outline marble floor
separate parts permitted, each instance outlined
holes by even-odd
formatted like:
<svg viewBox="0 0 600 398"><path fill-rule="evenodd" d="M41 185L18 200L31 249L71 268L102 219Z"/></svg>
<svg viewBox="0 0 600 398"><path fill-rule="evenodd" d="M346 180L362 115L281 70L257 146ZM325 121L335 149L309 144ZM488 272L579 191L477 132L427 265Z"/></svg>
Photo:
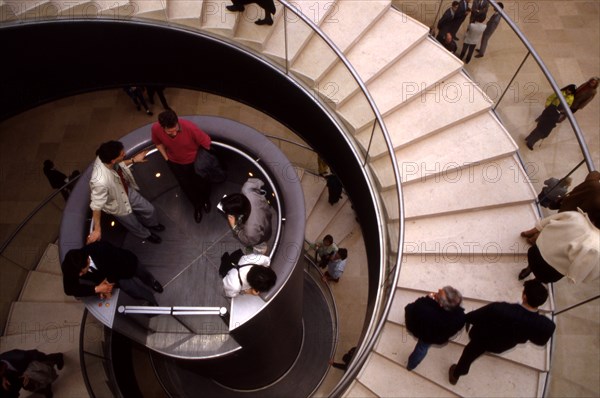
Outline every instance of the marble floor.
<svg viewBox="0 0 600 398"><path fill-rule="evenodd" d="M156 119L138 111L122 90L109 90L74 96L47 104L0 122L0 239L4 240L20 221L52 192L42 172L43 159L53 159L58 169L67 173L86 167L100 142L119 137ZM583 83L590 77L600 75L600 0L573 1L533 0L504 1L506 9L529 39L548 67L560 86ZM539 189L545 178L563 176L581 160L581 154L567 122L563 123L532 152L524 146L523 139L534 126L534 120L543 108L543 101L550 93L549 87L529 57L497 109L499 114L520 149L534 186ZM552 396L593 396L599 393L598 366L600 355L600 304L596 301L559 317L559 330L563 338L557 342L551 388ZM245 105L217 96L180 89L166 89L168 102L180 115L197 114L225 116L249 125L269 135L302 142L295 134L279 123ZM502 23L491 40L485 58L474 58L465 69L491 99L497 100L527 53L506 25ZM600 165L600 97L596 97L585 109L577 113L577 120L583 132L596 166ZM416 1L394 0L396 6L418 20L431 26L438 1ZM578 290L570 286L557 284L560 300L570 303L587 294L598 294L600 286L588 286ZM316 158L303 151L286 150L294 163L316 170ZM579 167L572 180L577 184L586 173L585 167ZM161 110L159 104L152 106L155 113ZM355 311L349 306L341 306L342 310ZM60 207L62 199L58 198L53 202ZM580 355L573 361L573 352Z"/></svg>

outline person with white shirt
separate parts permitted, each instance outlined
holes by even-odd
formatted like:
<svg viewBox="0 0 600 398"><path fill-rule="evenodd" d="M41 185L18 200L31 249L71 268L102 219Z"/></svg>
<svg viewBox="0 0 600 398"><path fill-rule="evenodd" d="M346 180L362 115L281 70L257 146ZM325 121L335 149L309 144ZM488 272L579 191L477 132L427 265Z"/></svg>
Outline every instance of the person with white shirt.
<svg viewBox="0 0 600 398"><path fill-rule="evenodd" d="M486 24L482 23L485 19L485 15L481 14L473 23L470 23L464 40L462 50L459 58L462 60L466 55L465 63L469 63L475 48L479 43L486 28Z"/></svg>

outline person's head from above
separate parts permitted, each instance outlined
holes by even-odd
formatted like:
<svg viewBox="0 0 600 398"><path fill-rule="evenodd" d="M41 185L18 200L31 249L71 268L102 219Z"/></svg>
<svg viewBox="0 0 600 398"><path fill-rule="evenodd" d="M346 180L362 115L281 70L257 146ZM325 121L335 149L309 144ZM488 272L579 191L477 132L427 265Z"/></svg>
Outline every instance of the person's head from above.
<svg viewBox="0 0 600 398"><path fill-rule="evenodd" d="M258 265L253 265L247 275L247 280L251 288L250 289L249 294L255 295L259 295L261 293L269 291L276 283L277 277L274 271L270 267L266 267Z"/></svg>
<svg viewBox="0 0 600 398"><path fill-rule="evenodd" d="M451 8L455 11L457 10L459 5L459 1L453 1L451 5Z"/></svg>
<svg viewBox="0 0 600 398"><path fill-rule="evenodd" d="M54 164L51 160L47 159L43 162L43 168L46 169L52 169L54 168Z"/></svg>
<svg viewBox="0 0 600 398"><path fill-rule="evenodd" d="M120 162L124 160L125 154L124 147L122 143L118 141L109 141L100 145L96 152L96 154L103 163L111 166Z"/></svg>
<svg viewBox="0 0 600 398"><path fill-rule="evenodd" d="M158 121L163 130L169 137L174 138L180 130L177 114L172 110L166 110L161 112L158 117Z"/></svg>
<svg viewBox="0 0 600 398"><path fill-rule="evenodd" d="M348 250L345 248L339 248L339 249L336 253L333 258L334 260L338 260L339 259L344 260L347 258L348 254Z"/></svg>
<svg viewBox="0 0 600 398"><path fill-rule="evenodd" d="M504 9L504 4L501 2L499 2L497 3L500 8L503 9Z"/></svg>
<svg viewBox="0 0 600 398"><path fill-rule="evenodd" d="M532 279L525 282L522 297L523 303L528 305L533 308L537 308L545 303L548 297L548 292L545 286L541 282L536 279Z"/></svg>
<svg viewBox="0 0 600 398"><path fill-rule="evenodd" d="M452 33L448 32L447 34L446 32L445 39L445 43L447 43L447 44L452 42L453 40L453 38Z"/></svg>
<svg viewBox="0 0 600 398"><path fill-rule="evenodd" d="M456 289L451 286L445 286L432 295L435 301L436 300L440 306L446 310L451 310L461 305L462 301L462 294Z"/></svg>
<svg viewBox="0 0 600 398"><path fill-rule="evenodd" d="M329 234L325 236L322 241L323 245L323 246L328 247L332 245L333 243L333 237Z"/></svg>
<svg viewBox="0 0 600 398"><path fill-rule="evenodd" d="M566 86L560 90L567 92L565 93L569 94L574 94L576 90L576 86L573 84L569 84L571 85Z"/></svg>
<svg viewBox="0 0 600 398"><path fill-rule="evenodd" d="M485 22L486 16L485 14L481 14L477 16L476 21L476 22L481 23Z"/></svg>
<svg viewBox="0 0 600 398"><path fill-rule="evenodd" d="M597 88L600 82L600 78L598 77L592 77L588 82L589 86L593 88Z"/></svg>
<svg viewBox="0 0 600 398"><path fill-rule="evenodd" d="M75 275L82 276L86 274L89 270L90 266L90 261L89 257L85 254L83 249L72 249L66 254L62 264L62 270L64 274L71 275Z"/></svg>
<svg viewBox="0 0 600 398"><path fill-rule="evenodd" d="M242 194L238 193L234 193L226 196L222 199L220 203L222 210L226 215L230 215L235 217L238 222L245 223L247 220L251 212L251 206L250 202L246 196Z"/></svg>

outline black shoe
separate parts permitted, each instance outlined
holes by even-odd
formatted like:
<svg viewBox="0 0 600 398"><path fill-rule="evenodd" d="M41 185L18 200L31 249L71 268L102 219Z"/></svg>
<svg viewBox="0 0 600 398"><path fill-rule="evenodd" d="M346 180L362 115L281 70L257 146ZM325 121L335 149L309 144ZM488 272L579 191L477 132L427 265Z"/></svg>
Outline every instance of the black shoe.
<svg viewBox="0 0 600 398"><path fill-rule="evenodd" d="M526 144L527 148L533 151L534 150L533 145L528 142Z"/></svg>
<svg viewBox="0 0 600 398"><path fill-rule="evenodd" d="M162 293L164 290L162 285L156 280L154 280L152 284L152 289L157 292L160 293Z"/></svg>
<svg viewBox="0 0 600 398"><path fill-rule="evenodd" d="M158 236L152 233L151 234L151 235L145 239L148 241L155 244L160 244L162 241L162 239Z"/></svg>
<svg viewBox="0 0 600 398"><path fill-rule="evenodd" d="M62 353L53 353L47 355L47 361L52 363L53 365L57 367L58 370L62 370L64 366L64 357Z"/></svg>
<svg viewBox="0 0 600 398"><path fill-rule="evenodd" d="M201 209L195 209L194 212L194 219L196 223L200 223L202 220L203 215Z"/></svg>
<svg viewBox="0 0 600 398"><path fill-rule="evenodd" d="M260 20L255 21L255 24L260 25L273 25L273 20L269 15L268 19L267 17L263 19L258 19Z"/></svg>
<svg viewBox="0 0 600 398"><path fill-rule="evenodd" d="M208 200L204 203L203 207L205 212L208 213L209 213L211 208L211 204L210 200Z"/></svg>
<svg viewBox="0 0 600 398"><path fill-rule="evenodd" d="M453 364L449 369L448 375L450 384L455 385L456 385L459 378L454 375L454 371L455 371L457 365L455 364Z"/></svg>
<svg viewBox="0 0 600 398"><path fill-rule="evenodd" d="M158 232L161 232L165 230L165 226L159 223L159 224L156 225L149 228L151 229Z"/></svg>
<svg viewBox="0 0 600 398"><path fill-rule="evenodd" d="M484 56L480 54L478 54L474 56L476 57L474 58L481 58Z"/></svg>
<svg viewBox="0 0 600 398"><path fill-rule="evenodd" d="M226 9L233 12L241 12L245 10L245 7L242 5L228 5L230 6L226 6Z"/></svg>
<svg viewBox="0 0 600 398"><path fill-rule="evenodd" d="M529 276L532 272L532 271L529 267L525 267L527 268L522 269L519 274L518 276L518 280L522 280Z"/></svg>

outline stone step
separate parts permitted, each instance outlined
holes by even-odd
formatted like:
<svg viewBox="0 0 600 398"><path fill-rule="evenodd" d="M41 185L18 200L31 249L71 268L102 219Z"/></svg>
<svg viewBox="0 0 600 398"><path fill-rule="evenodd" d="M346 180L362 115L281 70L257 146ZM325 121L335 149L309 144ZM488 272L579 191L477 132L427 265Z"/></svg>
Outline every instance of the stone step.
<svg viewBox="0 0 600 398"><path fill-rule="evenodd" d="M167 16L164 2L161 0L147 0L143 1L132 1L120 7L119 9L118 15L129 16L135 15L137 17L152 19L163 21L167 21Z"/></svg>
<svg viewBox="0 0 600 398"><path fill-rule="evenodd" d="M456 253L477 253L489 256L500 254L526 253L529 246L519 235L521 231L532 228L538 219L535 207L531 204L512 204L505 206L437 216L432 216L406 221L404 243L405 252L412 254L419 253L445 253L449 255Z"/></svg>
<svg viewBox="0 0 600 398"><path fill-rule="evenodd" d="M305 231L305 238L310 241L313 241L324 233L323 229L336 218L338 213L344 207L347 197L344 193L341 199L333 205L328 204L328 190L324 189L315 205L310 213L308 213Z"/></svg>
<svg viewBox="0 0 600 398"><path fill-rule="evenodd" d="M443 175L457 169L471 168L473 164L488 160L493 160L513 154L518 148L508 133L491 112L486 112L469 119L459 125L454 125L435 134L430 135L423 139L400 148L395 151L396 157L402 178L404 184L416 181L421 181L428 176ZM372 162L371 167L376 175L380 185L384 190L394 184L393 174L389 172L390 166L389 158L385 156Z"/></svg>
<svg viewBox="0 0 600 398"><path fill-rule="evenodd" d="M355 379L355 380L344 394L344 397L351 398L374 398L379 397L375 393L370 390L362 383Z"/></svg>
<svg viewBox="0 0 600 398"><path fill-rule="evenodd" d="M441 175L430 176L422 180L414 181L408 184L403 184L404 208L405 219L410 220L427 216L461 212L470 210L503 206L507 204L532 202L536 196L517 157L513 155L480 164L476 164L450 171ZM388 190L382 193L383 200L388 210L388 214L392 219L399 218L399 213L394 211L396 200L396 191ZM423 198L436 198L433 200L423 200Z"/></svg>
<svg viewBox="0 0 600 398"><path fill-rule="evenodd" d="M420 94L434 91L436 86L445 84L448 78L456 74L462 68L462 62L436 45L430 37L421 41L406 53L389 68L375 79L368 83L367 87L381 114L385 116L412 101L419 100ZM356 132L373 122L372 110L365 106L362 92L358 92L339 108L338 112L341 118L349 125L353 126ZM436 62L428 64L427 68L423 68L423 59L430 58L432 53L436 54Z"/></svg>
<svg viewBox="0 0 600 398"><path fill-rule="evenodd" d="M79 328L83 314L84 304L76 302L63 303L65 302L20 302L13 302L5 331L5 335L22 334L40 331L45 332L66 327Z"/></svg>
<svg viewBox="0 0 600 398"><path fill-rule="evenodd" d="M245 11L241 14L241 18L239 18L235 33L235 40L248 46L259 52L263 50L266 43L274 32L275 22L279 19L283 18L283 7L279 2L275 2L276 12L273 16L274 21L274 25L270 26L266 25L259 25L255 24L255 21L264 17L264 10L255 4L251 4L247 6Z"/></svg>
<svg viewBox="0 0 600 398"><path fill-rule="evenodd" d="M63 280L62 276L39 271L31 271L24 285L19 298L19 301L35 302L77 302L77 300L71 296L64 295L63 284Z"/></svg>
<svg viewBox="0 0 600 398"><path fill-rule="evenodd" d="M263 53L282 65L286 65L286 50L287 52L287 58L291 65L314 34L312 30L304 21L288 10L286 17L277 19L274 24L272 33L264 46ZM336 5L336 1L328 0L316 0L309 2L298 2L294 3L297 10L318 26L327 21L331 14L335 15Z"/></svg>
<svg viewBox="0 0 600 398"><path fill-rule="evenodd" d="M194 28L199 29L201 26L201 17L204 5L203 6L204 0L168 0L166 3L166 11L169 21Z"/></svg>
<svg viewBox="0 0 600 398"><path fill-rule="evenodd" d="M52 243L47 246L45 251L40 260L35 270L38 271L62 276L59 253L58 245Z"/></svg>
<svg viewBox="0 0 600 398"><path fill-rule="evenodd" d="M307 172L305 172L301 179L301 183L302 189L304 193L305 207L307 218L311 213L315 205L319 199L323 191L326 190L326 184L325 180L321 177Z"/></svg>
<svg viewBox="0 0 600 398"><path fill-rule="evenodd" d="M399 58L427 36L428 28L394 9L390 8L384 13L376 24L370 28L350 50L347 55L349 61L364 83L368 83L393 65ZM338 108L359 89L357 84L343 63L338 61L335 65L327 74L320 78L317 88L322 95L333 94L326 97ZM336 92L331 93L326 88L333 84Z"/></svg>
<svg viewBox="0 0 600 398"><path fill-rule="evenodd" d="M387 0L366 0L358 1L337 1L331 14L320 26L324 33L337 47L342 53L346 53L370 27L377 23L379 18L390 8L391 1ZM298 57L292 64L292 71L313 86L325 73L333 67L338 60L337 56L334 52L323 40L320 36L314 35Z"/></svg>
<svg viewBox="0 0 600 398"><path fill-rule="evenodd" d="M441 387L449 390L462 397L533 397L538 395L539 371L497 355L483 355L476 360L471 367L469 374L461 377L457 384L453 387L448 380L448 370L451 365L458 362L463 349L463 344L450 343L442 348L432 347L428 352L427 356L413 372L427 379ZM414 348L416 340L406 332L404 328L387 323L376 347L376 352L393 362L395 366L408 373L405 368L408 357ZM403 392L412 391L412 386L408 384L399 384L396 392L397 396L404 396ZM520 347L513 351L519 351Z"/></svg>
<svg viewBox="0 0 600 398"><path fill-rule="evenodd" d="M444 80L432 85L431 88L420 93L398 109L384 116L384 121L394 147L399 148L460 123L489 110L492 103L476 84L467 78L463 72L459 72ZM366 123L363 127L355 126L356 137L363 147L367 148L371 132L370 124ZM376 157L387 151L382 140L375 140L371 148L370 155Z"/></svg>
<svg viewBox="0 0 600 398"><path fill-rule="evenodd" d="M324 227L319 237L329 234L334 237L334 241L340 243L348 236L352 234L357 224L356 215L352 207L352 203L348 200L343 205L339 211L329 224L322 226Z"/></svg>
<svg viewBox="0 0 600 398"><path fill-rule="evenodd" d="M202 6L202 13L200 18L201 22L201 28L219 35L231 38L233 35L238 22L238 19L243 18L243 13L228 11L225 7L232 4L230 0L212 0L210 1L203 1Z"/></svg>
<svg viewBox="0 0 600 398"><path fill-rule="evenodd" d="M393 361L376 352L372 352L367 360L363 369L357 378L366 388L374 393L379 397L456 397L460 396L441 386L424 378L418 377Z"/></svg>
<svg viewBox="0 0 600 398"><path fill-rule="evenodd" d="M484 255L466 252L458 254L433 253L409 254L404 253L398 287L422 291L433 292L446 285L450 285L458 289L466 297L489 302L496 301L513 301L518 300L523 289L523 283L517 277L520 270L527 266L527 256L519 253L500 255L496 254Z"/></svg>

